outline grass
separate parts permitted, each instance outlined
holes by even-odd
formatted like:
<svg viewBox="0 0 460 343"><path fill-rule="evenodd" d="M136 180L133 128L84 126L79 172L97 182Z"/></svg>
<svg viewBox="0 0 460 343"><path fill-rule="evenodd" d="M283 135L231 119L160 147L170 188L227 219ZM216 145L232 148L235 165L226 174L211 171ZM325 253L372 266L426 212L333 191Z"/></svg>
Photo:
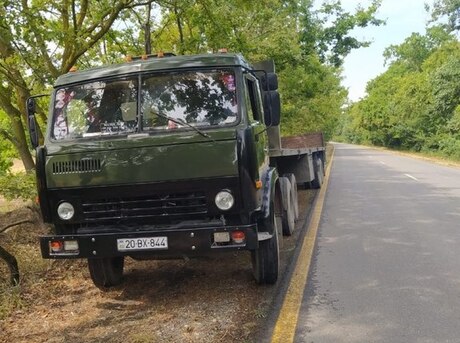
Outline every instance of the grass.
<svg viewBox="0 0 460 343"><path fill-rule="evenodd" d="M14 249L9 245L5 248L15 256L18 261L20 274L20 283L16 286L10 285L9 270L5 262L0 259L0 320L5 319L13 312L28 306L28 302L34 299L29 299L30 290L35 287L42 287L42 281L45 274L50 268L52 261L43 260L35 244L27 244L19 246L16 245Z"/></svg>
<svg viewBox="0 0 460 343"><path fill-rule="evenodd" d="M421 159L428 160L436 163L453 166L460 167L460 160L449 158L445 156L440 155L434 152L415 152L407 150L398 150L386 148L383 149L386 150L396 152L401 154L404 155Z"/></svg>
<svg viewBox="0 0 460 343"><path fill-rule="evenodd" d="M0 320L4 319L10 315L12 311L20 309L24 307L24 301L21 296L21 285L15 286L11 286L4 282L0 282Z"/></svg>
<svg viewBox="0 0 460 343"><path fill-rule="evenodd" d="M148 333L142 332L140 333L135 333L129 336L129 340L127 341L134 343L150 343L161 342L161 340L152 333Z"/></svg>
<svg viewBox="0 0 460 343"><path fill-rule="evenodd" d="M24 206L25 202L21 200L7 201L0 196L0 214L10 212L14 210L18 209Z"/></svg>
<svg viewBox="0 0 460 343"><path fill-rule="evenodd" d="M27 306L30 302L34 300L30 295L30 290L40 285L45 275L52 265L52 261L42 259L37 242L39 234L45 232L40 224L35 213L26 207L21 207L17 204L12 204L8 202L7 209L15 208L15 212L4 213L0 213L0 228L5 227L9 224L17 222L25 219L30 220L33 224L23 224L12 227L6 232L0 233L0 245L17 259L20 273L20 282L18 286L12 286L10 283L10 272L6 263L0 258L0 320L6 318L13 312L21 309Z"/></svg>

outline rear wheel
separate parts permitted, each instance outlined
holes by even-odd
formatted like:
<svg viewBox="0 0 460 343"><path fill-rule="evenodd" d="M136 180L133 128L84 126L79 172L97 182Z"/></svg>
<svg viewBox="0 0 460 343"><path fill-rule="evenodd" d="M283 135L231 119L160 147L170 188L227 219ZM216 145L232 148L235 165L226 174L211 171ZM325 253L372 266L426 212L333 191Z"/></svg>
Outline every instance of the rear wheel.
<svg viewBox="0 0 460 343"><path fill-rule="evenodd" d="M113 257L111 258L92 258L88 259L88 266L91 278L95 286L103 290L109 287L115 286L121 283L123 274L124 262L124 257Z"/></svg>
<svg viewBox="0 0 460 343"><path fill-rule="evenodd" d="M312 188L318 189L321 188L323 181L325 173L323 160L319 157L315 156L314 159L314 173L315 178L312 182Z"/></svg>
<svg viewBox="0 0 460 343"><path fill-rule="evenodd" d="M293 201L293 192L291 183L288 177L285 176L280 178L279 177L282 196L282 205L283 209L282 214L282 224L283 234L288 236L292 235L295 228L295 211Z"/></svg>
<svg viewBox="0 0 460 343"><path fill-rule="evenodd" d="M272 237L267 240L260 241L258 249L251 251L251 255L254 278L258 284L273 284L277 281L279 269L279 250L278 233L275 220L274 208L272 204L269 217L264 220L264 224L262 229L269 232L272 231Z"/></svg>
<svg viewBox="0 0 460 343"><path fill-rule="evenodd" d="M284 175L287 179L289 179L291 186L291 205L294 211L294 216L296 221L299 217L299 213L298 196L298 190L296 178L294 174L293 173L289 173Z"/></svg>

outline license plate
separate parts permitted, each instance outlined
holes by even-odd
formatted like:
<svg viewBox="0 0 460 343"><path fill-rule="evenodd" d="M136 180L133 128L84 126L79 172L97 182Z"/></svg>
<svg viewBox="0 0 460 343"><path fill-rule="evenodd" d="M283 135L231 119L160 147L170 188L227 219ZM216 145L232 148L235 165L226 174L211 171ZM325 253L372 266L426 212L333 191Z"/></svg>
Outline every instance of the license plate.
<svg viewBox="0 0 460 343"><path fill-rule="evenodd" d="M168 241L167 237L139 237L137 238L129 238L117 239L117 245L118 251L134 251L151 250L155 250L168 249Z"/></svg>
<svg viewBox="0 0 460 343"><path fill-rule="evenodd" d="M215 232L214 235L214 240L217 244L218 243L230 242L230 236L229 232Z"/></svg>

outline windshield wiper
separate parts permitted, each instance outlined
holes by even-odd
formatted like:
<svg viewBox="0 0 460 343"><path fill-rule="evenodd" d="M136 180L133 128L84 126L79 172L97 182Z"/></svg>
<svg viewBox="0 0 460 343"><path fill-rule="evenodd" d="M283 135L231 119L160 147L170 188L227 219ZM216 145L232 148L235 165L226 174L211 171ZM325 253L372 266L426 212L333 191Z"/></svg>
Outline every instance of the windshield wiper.
<svg viewBox="0 0 460 343"><path fill-rule="evenodd" d="M184 125L194 130L202 136L206 138L208 138L212 140L211 136L192 125L181 119L173 118L164 114L156 112L155 113L156 115L160 117L164 118L173 122L180 125Z"/></svg>

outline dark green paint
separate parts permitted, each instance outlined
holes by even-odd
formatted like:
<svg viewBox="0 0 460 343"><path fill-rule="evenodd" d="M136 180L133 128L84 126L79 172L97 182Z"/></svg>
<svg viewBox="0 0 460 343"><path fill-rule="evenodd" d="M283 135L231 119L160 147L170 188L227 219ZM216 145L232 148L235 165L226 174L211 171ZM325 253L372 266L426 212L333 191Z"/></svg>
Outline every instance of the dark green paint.
<svg viewBox="0 0 460 343"><path fill-rule="evenodd" d="M155 141L148 145L140 143L137 147L131 142L131 148L119 148L113 147L107 150L83 151L76 153L66 153L47 157L46 170L49 188L74 187L108 185L117 185L192 179L228 176L238 176L238 163L235 139L212 141L208 139L195 140L191 139L188 143L162 145ZM66 161L79 161L86 158L101 159L101 171L91 172L80 172L65 174L52 174L52 163Z"/></svg>
<svg viewBox="0 0 460 343"><path fill-rule="evenodd" d="M122 76L130 74L134 74L142 72L172 70L200 68L224 67L239 66L249 68L250 66L241 55L235 54L222 54L218 55L212 54L202 54L204 55L184 56L178 56L159 58L152 58L145 60L139 60L95 68L74 72L70 72L59 77L55 83L55 87L59 87L64 85L82 82L87 82L102 78Z"/></svg>
<svg viewBox="0 0 460 343"><path fill-rule="evenodd" d="M211 142L223 140L234 140L236 136L235 133L236 127L229 127L209 130L205 129L202 131L207 133L210 137L204 137L195 131L188 129L173 131L166 130L162 133L154 133L144 136L130 136L135 138L129 138L129 135L124 134L119 136L115 135L100 137L90 137L86 139L79 138L78 140L60 141L46 141L47 155L59 155L73 153L82 153L94 151L103 151L123 149L137 149L142 147L157 146L166 146L176 144L184 144L204 142Z"/></svg>

